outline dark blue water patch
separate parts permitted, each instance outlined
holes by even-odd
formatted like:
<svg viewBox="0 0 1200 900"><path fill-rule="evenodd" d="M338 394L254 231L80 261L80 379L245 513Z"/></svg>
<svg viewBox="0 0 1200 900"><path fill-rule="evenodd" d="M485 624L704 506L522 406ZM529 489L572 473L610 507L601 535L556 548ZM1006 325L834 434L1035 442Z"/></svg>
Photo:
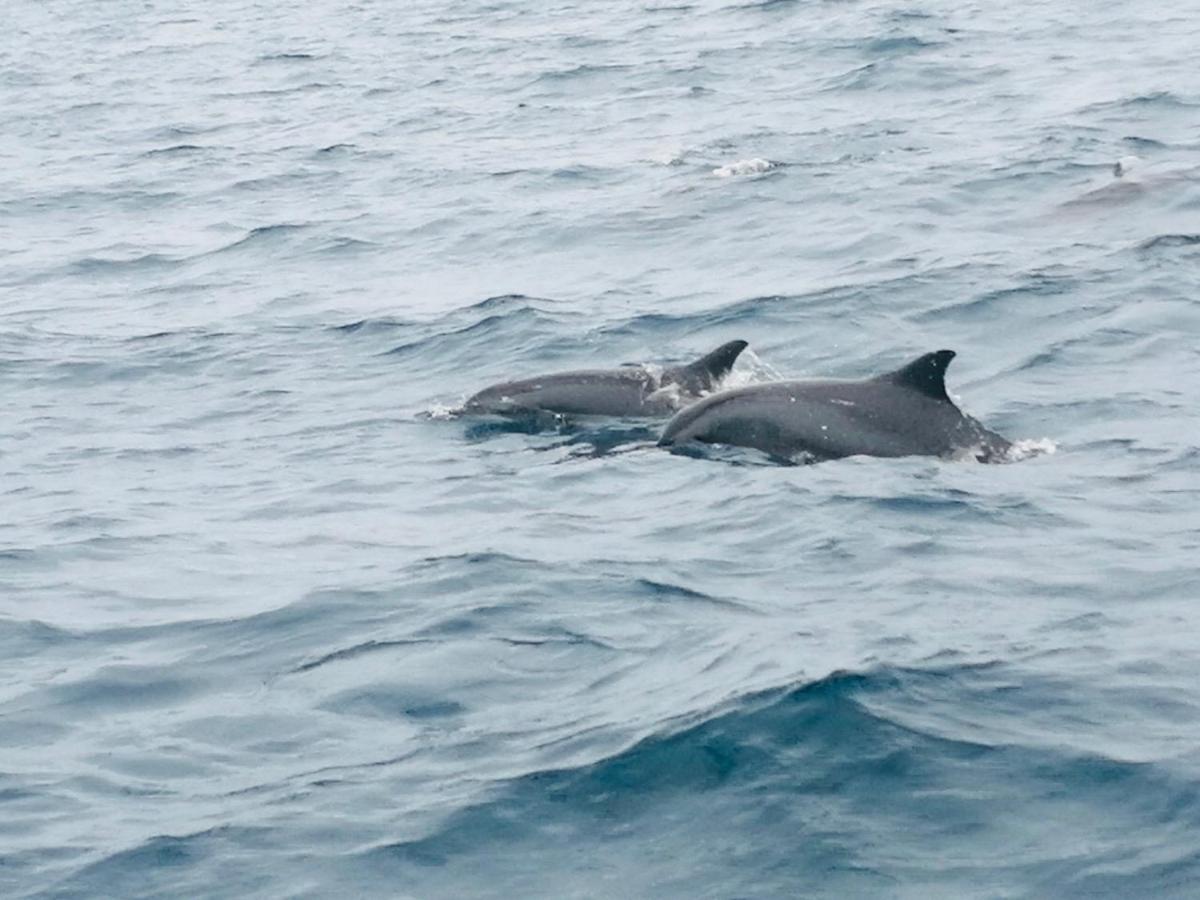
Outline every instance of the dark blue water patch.
<svg viewBox="0 0 1200 900"><path fill-rule="evenodd" d="M193 896L220 896L225 892L217 886L223 882L243 897L267 889L274 877L266 871L254 872L254 857L271 849L268 829L220 826L205 831L181 836L167 835L154 836L130 848L109 854L89 864L69 878L28 896L69 900L103 897L152 898L179 892Z"/></svg>
<svg viewBox="0 0 1200 900"><path fill-rule="evenodd" d="M452 896L470 886L476 896L532 895L552 889L561 896L595 894L597 871L633 894L728 896L895 896L896 890L968 894L984 881L1001 896L1037 885L1057 896L1119 896L1124 891L1177 897L1200 873L1200 854L1186 835L1200 824L1200 792L1195 779L1164 764L1136 763L1029 741L1018 723L975 727L969 721L1035 703L1043 718L1066 715L1086 701L1003 666L922 671L889 669L837 674L804 686L741 698L709 718L645 740L619 754L586 767L533 773L511 783L485 804L455 814L428 837L375 848L359 860L376 876L401 880L423 895ZM1014 823L1036 812L1055 824L1038 843Z"/></svg>
<svg viewBox="0 0 1200 900"><path fill-rule="evenodd" d="M16 620L4 618L0 620L0 657L7 659L14 659L38 654L49 648L58 647L76 640L75 636L67 630L36 620Z"/></svg>
<svg viewBox="0 0 1200 900"><path fill-rule="evenodd" d="M46 701L71 709L73 717L101 716L117 712L177 705L206 688L195 676L179 666L164 668L149 666L109 666L92 673L84 680L55 686L47 690Z"/></svg>

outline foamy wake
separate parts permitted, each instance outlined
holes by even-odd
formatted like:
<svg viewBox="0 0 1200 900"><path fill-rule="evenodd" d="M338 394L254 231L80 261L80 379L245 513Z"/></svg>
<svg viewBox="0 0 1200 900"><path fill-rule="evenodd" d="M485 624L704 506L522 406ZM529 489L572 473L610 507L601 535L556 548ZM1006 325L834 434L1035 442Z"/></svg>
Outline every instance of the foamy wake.
<svg viewBox="0 0 1200 900"><path fill-rule="evenodd" d="M1056 442L1048 438L1039 439L1025 439L1013 441L1006 455L1007 461L1016 462L1043 455L1052 455L1057 452L1058 446Z"/></svg>
<svg viewBox="0 0 1200 900"><path fill-rule="evenodd" d="M761 383L784 380L784 376L775 368L761 359L752 349L746 348L739 357L733 368L718 387L719 391Z"/></svg>
<svg viewBox="0 0 1200 900"><path fill-rule="evenodd" d="M739 160L711 170L713 175L720 178L761 174L777 168L777 164L763 158L751 158L753 159Z"/></svg>
<svg viewBox="0 0 1200 900"><path fill-rule="evenodd" d="M683 164L686 151L681 146L657 148L650 154L648 158L651 163L664 166L678 166Z"/></svg>
<svg viewBox="0 0 1200 900"><path fill-rule="evenodd" d="M435 404L420 414L420 417L427 418L433 420L450 420L458 417L463 413L464 407L462 403L455 406L444 404Z"/></svg>

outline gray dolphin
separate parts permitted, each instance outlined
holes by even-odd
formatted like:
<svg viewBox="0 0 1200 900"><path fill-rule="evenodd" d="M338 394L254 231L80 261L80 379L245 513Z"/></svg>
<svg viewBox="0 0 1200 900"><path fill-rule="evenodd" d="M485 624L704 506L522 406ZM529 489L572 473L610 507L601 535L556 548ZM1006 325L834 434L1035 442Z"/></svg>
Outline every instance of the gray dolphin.
<svg viewBox="0 0 1200 900"><path fill-rule="evenodd" d="M960 411L945 392L944 372L956 353L942 349L922 356L896 371L861 381L787 381L759 384L714 394L682 410L667 423L658 445L671 446L697 441L753 447L783 458L802 455L818 461L856 455L895 457L911 455L968 456L983 462L1003 462L1011 443Z"/></svg>
<svg viewBox="0 0 1200 900"><path fill-rule="evenodd" d="M640 365L629 365L618 368L561 372L493 385L469 398L463 408L464 412L518 415L544 412L566 415L599 415L625 417L666 416L711 390L727 375L739 355L748 345L746 341L736 340L724 344L691 364L663 369Z"/></svg>

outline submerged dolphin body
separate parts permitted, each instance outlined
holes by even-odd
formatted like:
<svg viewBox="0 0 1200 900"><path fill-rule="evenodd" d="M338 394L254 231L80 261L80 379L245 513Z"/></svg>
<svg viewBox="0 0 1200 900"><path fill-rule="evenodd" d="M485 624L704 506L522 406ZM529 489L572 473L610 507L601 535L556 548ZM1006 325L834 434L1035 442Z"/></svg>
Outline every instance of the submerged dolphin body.
<svg viewBox="0 0 1200 900"><path fill-rule="evenodd" d="M944 375L955 352L942 350L924 355L896 371L861 381L787 381L759 384L714 394L686 408L669 420L658 444L671 447L693 441L752 447L783 458L803 455L816 461L856 455L891 457L918 455L973 457L982 462L1003 462L1012 444L960 411L946 393Z"/></svg>
<svg viewBox="0 0 1200 900"><path fill-rule="evenodd" d="M464 412L515 415L546 413L565 415L598 415L624 417L666 416L711 390L727 375L739 355L748 345L745 341L737 340L726 343L691 364L658 370L642 365L625 366L615 369L569 371L502 383L487 388L468 399L463 408Z"/></svg>

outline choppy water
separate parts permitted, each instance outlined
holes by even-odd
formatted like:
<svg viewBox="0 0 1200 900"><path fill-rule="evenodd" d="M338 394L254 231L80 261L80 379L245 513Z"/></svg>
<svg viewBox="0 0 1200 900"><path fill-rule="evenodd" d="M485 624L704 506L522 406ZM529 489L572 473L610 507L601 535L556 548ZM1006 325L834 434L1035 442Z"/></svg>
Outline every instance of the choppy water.
<svg viewBox="0 0 1200 900"><path fill-rule="evenodd" d="M1192 897L1200 893L1200 412L1200 68L1200 5L912 2L366 2L307 5L50 2L9 6L0 66L0 888L5 897L931 897ZM733 337L752 342L738 377L874 374L930 349L955 348L950 390L992 429L1057 451L1008 467L865 458L791 469L739 454L689 459L653 449L654 428L630 422L530 434L447 419L442 413L490 381L561 368L689 359ZM1114 180L1115 159L1140 156L1135 174Z"/></svg>

